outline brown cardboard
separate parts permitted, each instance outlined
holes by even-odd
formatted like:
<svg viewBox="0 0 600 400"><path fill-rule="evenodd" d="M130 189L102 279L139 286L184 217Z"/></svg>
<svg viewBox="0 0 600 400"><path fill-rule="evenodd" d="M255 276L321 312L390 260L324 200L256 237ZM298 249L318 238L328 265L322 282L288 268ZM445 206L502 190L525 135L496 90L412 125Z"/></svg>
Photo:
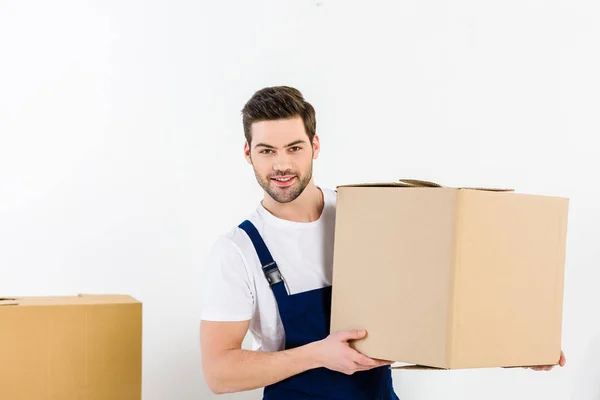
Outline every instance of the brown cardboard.
<svg viewBox="0 0 600 400"><path fill-rule="evenodd" d="M353 342L352 347L371 357L435 368L450 369L546 365L557 364L561 348L563 284L565 259L568 199L515 193L510 189L450 188L424 181L406 180L392 183L338 186L334 254L331 331L350 329L367 329L367 338Z"/></svg>
<svg viewBox="0 0 600 400"><path fill-rule="evenodd" d="M23 297L0 299L0 399L23 400L130 400L141 399L142 317L142 304L130 296L120 295L80 295L55 297Z"/></svg>

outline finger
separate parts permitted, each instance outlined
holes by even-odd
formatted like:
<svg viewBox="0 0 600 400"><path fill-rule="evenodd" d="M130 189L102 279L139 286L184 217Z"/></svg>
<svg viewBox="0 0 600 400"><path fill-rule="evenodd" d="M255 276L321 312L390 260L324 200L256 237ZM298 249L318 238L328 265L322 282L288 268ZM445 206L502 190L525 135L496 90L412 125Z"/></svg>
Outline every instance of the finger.
<svg viewBox="0 0 600 400"><path fill-rule="evenodd" d="M367 365L363 365L361 364L355 363L355 367L357 371L364 371L382 367L384 366L388 366L391 364L388 362L384 362L386 363L380 362L379 362L375 365L370 365L372 366Z"/></svg>
<svg viewBox="0 0 600 400"><path fill-rule="evenodd" d="M377 359L371 358L359 352L354 351L355 354L353 360L356 363L370 368L374 367L378 367L388 365L395 363L393 361Z"/></svg>
<svg viewBox="0 0 600 400"><path fill-rule="evenodd" d="M355 364L355 370L358 371L365 371L370 370L376 368L376 366L367 366L356 363Z"/></svg>
<svg viewBox="0 0 600 400"><path fill-rule="evenodd" d="M377 366L380 364L375 360L370 358L356 351L353 351L354 355L353 353L352 359L356 364L364 366L371 367Z"/></svg>
<svg viewBox="0 0 600 400"><path fill-rule="evenodd" d="M334 337L335 336L337 340L342 341L354 340L362 338L366 335L366 331L364 330L349 330L345 331L339 331L334 333Z"/></svg>
<svg viewBox="0 0 600 400"><path fill-rule="evenodd" d="M562 368L566 363L566 358L563 351L561 349L561 353L559 361L558 365L559 364Z"/></svg>
<svg viewBox="0 0 600 400"><path fill-rule="evenodd" d="M552 366L537 366L533 367L531 367L529 368L535 371L549 371L554 367Z"/></svg>
<svg viewBox="0 0 600 400"><path fill-rule="evenodd" d="M387 360L383 360L375 359L376 365L378 367L385 366L389 366L395 363L392 361Z"/></svg>
<svg viewBox="0 0 600 400"><path fill-rule="evenodd" d="M371 366L362 364L355 362L354 361L354 366L356 370L361 371L368 370L373 368L376 366Z"/></svg>

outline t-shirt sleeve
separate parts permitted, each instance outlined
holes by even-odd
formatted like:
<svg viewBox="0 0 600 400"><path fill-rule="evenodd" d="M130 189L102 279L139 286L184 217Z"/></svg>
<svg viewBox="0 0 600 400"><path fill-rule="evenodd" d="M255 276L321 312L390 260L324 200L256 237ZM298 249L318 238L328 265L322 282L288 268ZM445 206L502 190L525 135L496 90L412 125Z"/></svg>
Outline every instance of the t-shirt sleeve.
<svg viewBox="0 0 600 400"><path fill-rule="evenodd" d="M221 237L213 246L208 256L204 266L202 281L202 304L201 319L212 321L243 321L250 320L253 314L254 304L254 298L247 270L240 251L233 241L226 237Z"/></svg>

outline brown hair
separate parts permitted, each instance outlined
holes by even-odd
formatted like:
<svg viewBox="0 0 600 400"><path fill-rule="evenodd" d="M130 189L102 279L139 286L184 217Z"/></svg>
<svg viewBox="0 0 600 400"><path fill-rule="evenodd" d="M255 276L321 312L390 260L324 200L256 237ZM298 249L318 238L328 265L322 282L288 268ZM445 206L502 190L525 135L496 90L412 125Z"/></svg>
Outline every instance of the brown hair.
<svg viewBox="0 0 600 400"><path fill-rule="evenodd" d="M294 88L286 86L277 86L264 88L254 93L251 99L247 102L242 110L244 134L249 145L252 139L251 130L251 125L255 122L268 120L287 119L297 117L301 117L303 121L305 129L311 144L316 132L316 124L315 111L312 105L304 100L302 93L298 90Z"/></svg>

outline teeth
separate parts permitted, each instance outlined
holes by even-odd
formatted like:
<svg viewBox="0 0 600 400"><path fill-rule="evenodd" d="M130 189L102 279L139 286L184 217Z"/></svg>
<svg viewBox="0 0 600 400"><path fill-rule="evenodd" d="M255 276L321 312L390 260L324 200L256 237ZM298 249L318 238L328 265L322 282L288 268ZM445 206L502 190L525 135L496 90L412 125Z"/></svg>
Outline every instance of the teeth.
<svg viewBox="0 0 600 400"><path fill-rule="evenodd" d="M282 182L286 182L290 180L292 178L274 178L278 181Z"/></svg>

